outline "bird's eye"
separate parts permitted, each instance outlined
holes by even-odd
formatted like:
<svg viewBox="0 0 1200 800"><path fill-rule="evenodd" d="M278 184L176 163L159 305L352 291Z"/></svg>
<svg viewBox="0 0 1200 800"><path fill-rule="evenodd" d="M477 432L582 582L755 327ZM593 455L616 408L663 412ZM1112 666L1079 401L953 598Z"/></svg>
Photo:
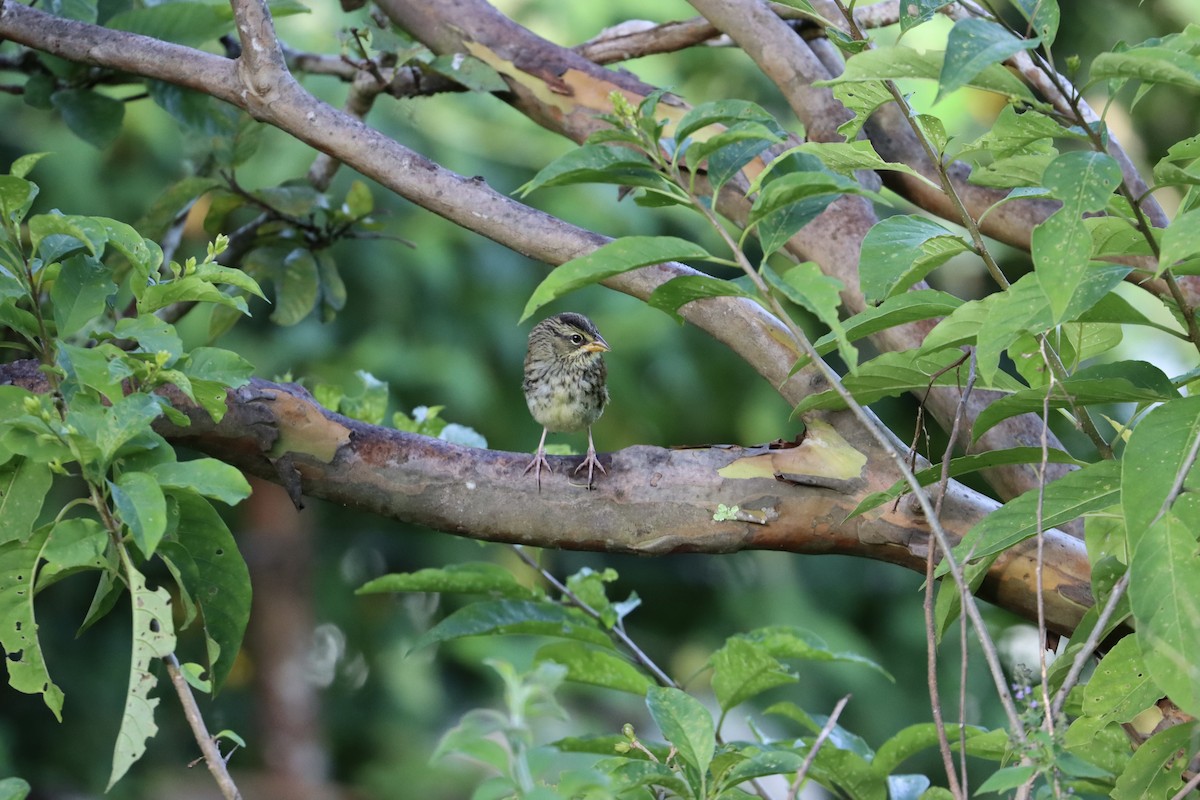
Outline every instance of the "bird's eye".
<svg viewBox="0 0 1200 800"><path fill-rule="evenodd" d="M570 340L573 344L578 346L582 344L584 340L583 336L577 333L571 335Z"/></svg>

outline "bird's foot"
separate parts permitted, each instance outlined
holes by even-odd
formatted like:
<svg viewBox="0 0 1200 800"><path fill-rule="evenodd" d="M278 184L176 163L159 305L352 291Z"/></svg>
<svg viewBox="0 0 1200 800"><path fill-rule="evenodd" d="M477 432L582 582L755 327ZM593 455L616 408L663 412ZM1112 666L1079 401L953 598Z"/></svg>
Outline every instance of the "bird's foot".
<svg viewBox="0 0 1200 800"><path fill-rule="evenodd" d="M607 476L607 472L598 459L594 449L589 448L584 459L575 469L572 474L577 474L586 466L588 469L588 474L587 489L593 489L593 478L594 470L597 469Z"/></svg>
<svg viewBox="0 0 1200 800"><path fill-rule="evenodd" d="M547 460L543 449L539 448L533 459L525 469L522 475L526 475L534 469L537 486L539 493L541 488L540 474L544 466L547 472L552 472L552 469Z"/></svg>

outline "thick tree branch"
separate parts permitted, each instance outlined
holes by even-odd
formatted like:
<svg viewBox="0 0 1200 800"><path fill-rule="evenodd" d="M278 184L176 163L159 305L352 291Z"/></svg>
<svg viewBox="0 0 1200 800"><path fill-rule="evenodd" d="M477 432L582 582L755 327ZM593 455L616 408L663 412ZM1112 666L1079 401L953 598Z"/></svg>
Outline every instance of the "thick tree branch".
<svg viewBox="0 0 1200 800"><path fill-rule="evenodd" d="M719 446L678 449L638 446L600 456L608 474L590 492L567 477L577 457L549 457L555 472L543 478L542 492L523 473L529 454L475 449L351 420L322 408L302 388L257 380L228 394L228 412L219 424L177 391L164 392L192 421L184 428L160 419L155 428L175 444L193 448L299 493L470 538L554 548L653 555L672 553L727 553L753 549L866 557L924 572L929 529L904 501L849 520L845 519L863 498L890 485L895 476L876 469L868 456L829 425L813 424L800 442L749 447ZM1082 543L1054 529L1046 533L1044 574L1047 617L1050 629L1068 635L1091 602L1088 561ZM1030 620L1036 617L1036 595L1032 581L1037 547L1031 541L1003 553L986 578L979 595ZM999 504L951 481L943 505L942 524L956 540ZM49 387L34 361L0 366L0 381L41 392ZM735 511L732 519L714 519L721 504Z"/></svg>

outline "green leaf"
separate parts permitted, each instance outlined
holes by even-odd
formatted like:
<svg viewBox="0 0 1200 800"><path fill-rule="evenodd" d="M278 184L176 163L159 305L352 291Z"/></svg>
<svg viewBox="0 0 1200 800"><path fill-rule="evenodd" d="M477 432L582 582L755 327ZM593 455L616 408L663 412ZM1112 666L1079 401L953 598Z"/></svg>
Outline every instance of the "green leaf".
<svg viewBox="0 0 1200 800"><path fill-rule="evenodd" d="M663 311L682 324L684 320L677 312L679 308L695 300L720 296L751 297L741 287L731 281L719 279L703 275L684 275L672 279L658 286L646 301L649 306Z"/></svg>
<svg viewBox="0 0 1200 800"><path fill-rule="evenodd" d="M124 105L119 101L88 89L62 89L51 95L51 102L61 114L68 128L80 138L99 149L104 149L114 141L120 132L124 114Z"/></svg>
<svg viewBox="0 0 1200 800"><path fill-rule="evenodd" d="M232 19L229 10L218 5L198 2L168 2L119 12L108 19L106 27L143 35L158 39L192 47L214 40L225 34L233 31Z"/></svg>
<svg viewBox="0 0 1200 800"><path fill-rule="evenodd" d="M1155 366L1141 361L1123 361L1087 367L1060 381L1055 381L1047 386L1023 390L997 400L980 412L973 427L972 436L976 441L986 431L1004 419L1024 413L1041 413L1046 396L1049 391L1048 408L1055 409L1119 402L1150 403L1175 399L1179 396L1168 378Z"/></svg>
<svg viewBox="0 0 1200 800"><path fill-rule="evenodd" d="M497 71L480 59L458 53L437 56L425 66L455 81L470 90L480 92L504 92L509 90L509 86Z"/></svg>
<svg viewBox="0 0 1200 800"><path fill-rule="evenodd" d="M1042 502L1041 527L1046 530L1084 515L1110 507L1120 501L1120 464L1112 461L1101 461L1068 473L1045 487ZM960 563L988 557L1036 535L1038 530L1038 488L1024 493L991 513L969 530L953 551ZM938 570L939 575L944 574L946 570L944 562Z"/></svg>
<svg viewBox="0 0 1200 800"><path fill-rule="evenodd" d="M11 175L17 178L25 178L31 172L38 162L50 154L49 152L39 152L24 155L19 157L13 161L9 171Z"/></svg>
<svg viewBox="0 0 1200 800"><path fill-rule="evenodd" d="M839 354L852 372L858 368L858 349L849 341L839 315L841 282L824 274L814 262L803 262L793 266L781 275L768 265L763 268L762 273L768 284L790 301L811 312L828 327L837 341Z"/></svg>
<svg viewBox="0 0 1200 800"><path fill-rule="evenodd" d="M118 289L112 280L110 270L96 259L78 255L63 261L62 267L51 291L51 301L58 334L63 337L71 336L82 331L86 324L104 312L109 298Z"/></svg>
<svg viewBox="0 0 1200 800"><path fill-rule="evenodd" d="M1043 46L1048 50L1055 40L1060 22L1060 11L1057 0L1011 0L1027 21Z"/></svg>
<svg viewBox="0 0 1200 800"><path fill-rule="evenodd" d="M709 662L713 669L712 688L722 711L726 712L749 699L778 686L797 682L799 677L790 671L761 644L739 636L735 636L728 639L723 647L714 653Z"/></svg>
<svg viewBox="0 0 1200 800"><path fill-rule="evenodd" d="M674 237L632 236L612 241L586 255L571 260L554 269L533 292L523 311L520 321L526 320L539 308L571 291L640 267L684 259L712 259L711 255L703 248L692 242Z"/></svg>
<svg viewBox="0 0 1200 800"><path fill-rule="evenodd" d="M176 303L189 302L212 303L233 308L244 314L247 313L247 305L243 297L226 294L196 273L172 280L143 287L138 298L138 311L142 314L151 313Z"/></svg>
<svg viewBox="0 0 1200 800"><path fill-rule="evenodd" d="M81 248L86 248L90 256L99 257L102 253L107 242L107 236L102 227L91 218L74 215L64 215L54 212L36 215L29 220L29 228L31 247L47 262L61 259Z"/></svg>
<svg viewBox="0 0 1200 800"><path fill-rule="evenodd" d="M1122 459L1122 504L1130 550L1134 552L1150 528L1152 523L1159 515L1180 472L1187 463L1188 452L1200 431L1200 397L1189 397L1164 404L1154 409L1134 428Z"/></svg>
<svg viewBox="0 0 1200 800"><path fill-rule="evenodd" d="M1032 254L1039 281L1050 303L1053 324L1066 320L1067 309L1087 272L1092 246L1091 233L1082 220L1082 214L1102 210L1121 179L1120 169L1110 155L1091 151L1076 151L1059 156L1048 166L1042 180L1053 196L1063 202L1062 207L1034 229L1032 239Z"/></svg>
<svg viewBox="0 0 1200 800"><path fill-rule="evenodd" d="M120 359L120 351L111 344L106 343L90 348L61 343L57 354L58 364L70 379L82 386L94 389L112 402L124 396L123 380L131 376L129 369Z"/></svg>
<svg viewBox="0 0 1200 800"><path fill-rule="evenodd" d="M655 683L645 673L620 655L609 650L599 649L575 642L556 642L542 646L534 656L534 663L554 662L567 668L567 680L640 695L644 695Z"/></svg>
<svg viewBox="0 0 1200 800"><path fill-rule="evenodd" d="M684 154L690 169L694 174L705 168L712 191L717 191L744 167L772 144L783 140L782 136L776 133L778 126L769 127L757 122L740 122L722 132L702 141L689 142ZM646 198L665 197L659 194L649 193Z"/></svg>
<svg viewBox="0 0 1200 800"><path fill-rule="evenodd" d="M1147 671L1136 636L1125 636L1100 659L1092 676L1084 687L1083 713L1101 723L1106 724L1110 722L1123 723L1131 721L1137 715L1156 703L1163 692L1151 679Z"/></svg>
<svg viewBox="0 0 1200 800"><path fill-rule="evenodd" d="M1195 604L1200 596L1200 559L1197 549L1194 519L1183 519L1173 510L1151 526L1133 551L1130 566L1129 597L1137 628L1137 639L1146 667L1155 683L1180 709L1194 716L1200 714L1200 617Z"/></svg>
<svg viewBox="0 0 1200 800"><path fill-rule="evenodd" d="M975 791L975 795L986 793L1000 793L1015 789L1026 783L1037 773L1039 768L1035 765L1019 766L1005 767L998 770L986 779Z"/></svg>
<svg viewBox="0 0 1200 800"><path fill-rule="evenodd" d="M125 472L114 482L109 482L110 491L121 520L127 525L139 549L147 560L152 556L166 530L167 518L165 498L161 489L153 476L144 472Z"/></svg>
<svg viewBox="0 0 1200 800"><path fill-rule="evenodd" d="M114 335L120 339L134 340L139 346L133 351L153 354L164 352L170 354L166 366L173 364L183 353L182 341L173 326L151 315L143 315L135 317L125 317L119 320L114 329Z"/></svg>
<svg viewBox="0 0 1200 800"><path fill-rule="evenodd" d="M903 762L918 753L936 746L939 742L936 723L919 723L906 727L895 734L879 747L872 762L873 768L880 774L887 775L895 772ZM960 731L960 726L949 724L944 727L952 747L956 749L960 736L967 740L967 753L975 755L972 740L986 733L985 729L974 726L965 726L965 730Z"/></svg>
<svg viewBox="0 0 1200 800"><path fill-rule="evenodd" d="M874 303L900 293L921 280L934 269L954 256L971 250L970 245L960 237L938 224L920 216L897 215L883 219L871 228L864 237L860 258L861 288L867 302Z"/></svg>
<svg viewBox="0 0 1200 800"><path fill-rule="evenodd" d="M283 261L282 269L275 279L275 294L274 309L270 316L271 321L278 325L286 327L297 324L313 310L319 298L319 272L316 260L309 250L302 248L296 248L291 251Z"/></svg>
<svg viewBox="0 0 1200 800"><path fill-rule="evenodd" d="M1169 727L1153 735L1139 746L1130 759L1125 769L1117 778L1115 787L1110 796L1114 800L1146 800L1150 798L1170 798L1175 796L1182 786L1182 773L1189 759L1179 757L1180 752L1191 752L1195 749L1193 744L1197 731L1197 723L1192 721Z"/></svg>
<svg viewBox="0 0 1200 800"><path fill-rule="evenodd" d="M1022 40L1014 36L1000 24L979 18L969 17L957 21L948 36L946 53L939 79L938 101L953 91L971 83L986 67L998 64L1020 51L1037 47L1041 43L1037 38Z"/></svg>
<svg viewBox="0 0 1200 800"><path fill-rule="evenodd" d="M840 84L855 82L866 83L885 80L920 79L939 80L945 69L946 53L935 50L920 51L904 45L876 46L856 54L847 60L843 75L831 81L820 81L816 85L832 85L837 93ZM991 63L968 79L967 85L1029 103L1036 101L1029 88L999 64ZM880 87L886 98L883 102L892 100L891 94ZM853 137L847 137L847 141L853 141Z"/></svg>
<svg viewBox="0 0 1200 800"><path fill-rule="evenodd" d="M929 185L934 185L928 178L907 164L885 161L875 150L870 141L866 139L848 142L807 142L784 152L780 158L797 152L815 155L829 170L852 177L855 171L862 170L900 172L916 178Z"/></svg>
<svg viewBox="0 0 1200 800"><path fill-rule="evenodd" d="M249 617L251 601L251 585L247 567L228 528L209 502L185 490L174 490L171 495L179 510L178 542L189 554L196 567L196 583L187 585L186 589L201 609L208 646L209 677L216 692L223 685L231 670L239 650Z"/></svg>
<svg viewBox="0 0 1200 800"><path fill-rule="evenodd" d="M920 289L894 295L877 306L869 306L861 312L844 321L845 334L848 341L854 341L886 329L911 322L947 316L962 305L964 301L947 293L931 289ZM814 343L814 347L822 356L835 348L836 340L832 332L823 336Z"/></svg>
<svg viewBox="0 0 1200 800"><path fill-rule="evenodd" d="M343 212L348 218L358 220L370 215L374 209L374 200L370 189L364 181L354 180L347 191L342 208Z"/></svg>
<svg viewBox="0 0 1200 800"><path fill-rule="evenodd" d="M1092 62L1090 76L1091 81L1114 80L1136 80L1151 84L1174 86L1196 90L1200 88L1200 61L1194 53L1185 53L1165 46L1143 46L1120 52L1101 52Z"/></svg>
<svg viewBox="0 0 1200 800"><path fill-rule="evenodd" d="M994 467L1018 464L1037 464L1042 461L1043 453L1041 447L1030 446L993 450L973 455L958 457L951 460L947 476L951 478ZM909 484L901 478L885 491L871 493L856 506L847 519L857 516L891 501L909 491ZM936 483L941 479L942 465L938 464L915 473L920 486L927 486ZM1065 463L1081 467L1087 463L1077 459L1064 451L1051 448L1046 453L1048 463Z"/></svg>
<svg viewBox="0 0 1200 800"><path fill-rule="evenodd" d="M609 648L613 646L607 635L597 627L597 623L581 611L548 602L503 599L477 602L455 611L416 640L411 649L416 650L431 644L476 635L525 634L551 636L574 639Z"/></svg>
<svg viewBox="0 0 1200 800"><path fill-rule="evenodd" d="M10 685L13 689L28 694L41 694L46 705L60 722L64 695L60 688L50 679L38 638L33 603L35 578L42 549L51 528L46 525L24 542L12 541L0 546L0 646L3 650Z"/></svg>
<svg viewBox="0 0 1200 800"><path fill-rule="evenodd" d="M764 646L769 654L776 658L824 662L834 662L849 663L872 668L890 681L894 680L889 673L873 661L855 653L830 650L823 639L811 631L794 626L770 626L753 630L744 635L748 640Z"/></svg>
<svg viewBox="0 0 1200 800"><path fill-rule="evenodd" d="M885 353L860 365L855 373L845 376L843 384L861 404L868 405L888 396L898 396L912 390L923 389L931 384L941 386L956 386L965 383L966 361L962 359L961 370L952 368L953 364L963 358L962 352L942 351L926 355L907 351ZM845 407L844 401L834 390L807 395L797 406L795 413L799 414L816 409L840 409Z"/></svg>
<svg viewBox="0 0 1200 800"><path fill-rule="evenodd" d="M22 779L14 777L0 779L0 800L25 800L31 791L30 785Z"/></svg>
<svg viewBox="0 0 1200 800"><path fill-rule="evenodd" d="M212 458L202 458L184 462L167 462L154 465L146 472L164 489L188 489L200 495L234 506L251 495L251 488L243 473L235 467Z"/></svg>
<svg viewBox="0 0 1200 800"><path fill-rule="evenodd" d="M817 171L801 171L778 175L774 172L758 192L746 221L744 236L756 228L765 257L783 247L793 235L814 219L838 198L846 194L869 194L854 180L832 173Z"/></svg>
<svg viewBox="0 0 1200 800"><path fill-rule="evenodd" d="M694 137L694 134L711 125L733 126L745 122L756 123L771 131L776 138L782 137L783 132L773 116L756 103L738 99L723 99L703 103L689 110L680 120L673 133L675 140L681 143L689 137L693 137L693 142L697 143L721 134L716 128L708 136Z"/></svg>
<svg viewBox="0 0 1200 800"><path fill-rule="evenodd" d="M53 480L53 476L47 464L29 458L19 457L0 468L0 545L15 540L23 543L29 539ZM6 389L16 387L0 387Z"/></svg>
<svg viewBox="0 0 1200 800"><path fill-rule="evenodd" d="M434 592L492 594L506 597L530 599L537 597L538 593L518 583L514 577L507 569L488 562L471 562L449 565L443 568L429 568L410 573L389 574L369 581L357 590L355 594L366 594L400 592Z"/></svg>
<svg viewBox="0 0 1200 800"><path fill-rule="evenodd" d="M157 678L152 669L154 660L170 655L175 649L176 639L170 604L170 595L162 586L152 591L147 588L144 576L127 561L125 575L131 596L133 636L129 685L114 753L112 770L106 791L111 788L144 753L146 741L155 735L158 729L153 719L154 710L160 700L148 696L157 684Z"/></svg>
<svg viewBox="0 0 1200 800"><path fill-rule="evenodd" d="M159 398L142 393L134 393L113 401L111 408L107 409L101 427L96 432L96 441L104 463L110 463L121 447L143 433L162 412Z"/></svg>
<svg viewBox="0 0 1200 800"><path fill-rule="evenodd" d="M1161 275L1164 270L1169 268L1178 262L1200 254L1200 209L1194 209L1178 216L1163 233L1157 275Z"/></svg>
<svg viewBox="0 0 1200 800"><path fill-rule="evenodd" d="M11 223L18 223L22 221L30 208L39 190L35 184L13 175L0 175L0 211Z"/></svg>
<svg viewBox="0 0 1200 800"><path fill-rule="evenodd" d="M667 741L674 745L680 757L688 769L691 784L698 796L703 796L701 789L705 784L705 774L713 758L716 744L714 724L711 714L699 701L679 689L667 687L654 687L647 692L647 705L651 714Z"/></svg>
<svg viewBox="0 0 1200 800"><path fill-rule="evenodd" d="M668 191L670 187L666 179L655 170L645 158L629 148L592 143L569 151L543 168L528 182L517 189L517 195L524 197L538 189L550 187L586 183L602 183L643 187Z"/></svg>
<svg viewBox="0 0 1200 800"><path fill-rule="evenodd" d="M899 8L901 31L906 32L912 28L931 20L939 9L950 4L954 0L912 0L912 2L902 4Z"/></svg>

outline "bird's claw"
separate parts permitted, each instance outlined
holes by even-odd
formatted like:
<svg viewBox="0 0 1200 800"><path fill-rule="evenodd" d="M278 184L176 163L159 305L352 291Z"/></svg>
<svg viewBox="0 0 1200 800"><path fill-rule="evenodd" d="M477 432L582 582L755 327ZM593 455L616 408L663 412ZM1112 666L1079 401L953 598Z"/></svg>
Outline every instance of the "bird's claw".
<svg viewBox="0 0 1200 800"><path fill-rule="evenodd" d="M573 475L578 474L586 465L588 468L588 476L587 489L593 489L593 470L597 469L602 473L607 475L607 471L598 459L594 450L589 450L585 458L575 469L572 473Z"/></svg>
<svg viewBox="0 0 1200 800"><path fill-rule="evenodd" d="M541 489L540 476L543 465L549 473L553 471L545 457L545 453L539 450L523 472L522 475L527 475L531 470L535 470L535 477L539 494Z"/></svg>

